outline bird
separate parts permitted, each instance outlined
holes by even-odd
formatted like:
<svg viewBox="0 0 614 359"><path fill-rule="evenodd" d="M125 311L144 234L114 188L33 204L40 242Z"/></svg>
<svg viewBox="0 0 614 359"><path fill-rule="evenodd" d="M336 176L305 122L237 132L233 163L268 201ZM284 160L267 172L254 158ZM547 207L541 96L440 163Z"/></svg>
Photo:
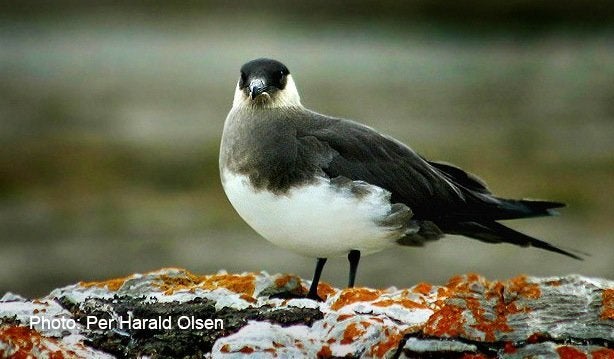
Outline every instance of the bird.
<svg viewBox="0 0 614 359"><path fill-rule="evenodd" d="M480 178L449 163L428 160L400 141L356 121L319 114L303 106L293 77L284 64L274 59L258 58L242 65L236 86L232 106L225 120L220 147L219 165L221 182L228 199L243 220L264 238L276 245L305 256L316 258L316 266L307 298L321 300L317 293L318 284L328 257L347 256L349 263L348 288L354 287L360 257L395 246L422 246L447 234L460 235L488 243L509 243L524 247L531 246L579 259L577 255L507 227L498 221L503 220L555 215L563 203L538 200L500 198L492 194Z"/></svg>

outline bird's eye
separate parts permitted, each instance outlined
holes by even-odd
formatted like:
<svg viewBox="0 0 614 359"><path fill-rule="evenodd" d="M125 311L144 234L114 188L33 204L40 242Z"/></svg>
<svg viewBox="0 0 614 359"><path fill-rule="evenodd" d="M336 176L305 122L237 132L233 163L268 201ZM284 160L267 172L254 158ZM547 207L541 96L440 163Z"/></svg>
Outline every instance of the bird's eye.
<svg viewBox="0 0 614 359"><path fill-rule="evenodd" d="M243 72L241 72L240 76L241 82L242 84L246 82L247 80L247 75Z"/></svg>
<svg viewBox="0 0 614 359"><path fill-rule="evenodd" d="M285 75L283 71L279 71L274 74L275 75L275 79L278 81L280 81L283 77Z"/></svg>
<svg viewBox="0 0 614 359"><path fill-rule="evenodd" d="M272 77L274 82L275 83L276 83L278 87L280 86L284 86L285 84L285 75L286 75L284 71L280 70L281 71L274 72Z"/></svg>

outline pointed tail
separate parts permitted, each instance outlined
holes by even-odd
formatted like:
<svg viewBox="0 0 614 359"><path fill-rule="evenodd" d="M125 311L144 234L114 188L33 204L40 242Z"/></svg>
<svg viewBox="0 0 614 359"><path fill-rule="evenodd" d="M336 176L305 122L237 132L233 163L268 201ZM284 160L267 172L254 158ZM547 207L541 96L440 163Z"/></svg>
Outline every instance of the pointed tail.
<svg viewBox="0 0 614 359"><path fill-rule="evenodd" d="M507 214L498 219L511 219L558 215L558 212L554 209L558 208L565 207L565 204L556 202L537 200L529 200L525 199L519 200L497 198L500 202L500 208L507 212Z"/></svg>
<svg viewBox="0 0 614 359"><path fill-rule="evenodd" d="M451 224L451 227L446 226L444 232L452 234L458 234L470 237L484 242L493 243L500 243L504 242L513 244L524 247L530 246L558 253L575 259L582 260L579 256L554 246L546 242L529 236L514 230L494 221L485 221L483 222L463 222Z"/></svg>

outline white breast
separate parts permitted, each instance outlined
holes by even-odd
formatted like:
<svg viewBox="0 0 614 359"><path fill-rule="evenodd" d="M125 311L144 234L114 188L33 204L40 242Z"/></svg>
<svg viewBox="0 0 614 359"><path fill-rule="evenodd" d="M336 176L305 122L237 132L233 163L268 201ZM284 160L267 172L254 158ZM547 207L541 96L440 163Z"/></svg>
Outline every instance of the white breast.
<svg viewBox="0 0 614 359"><path fill-rule="evenodd" d="M331 184L329 179L319 177L315 183L304 186L292 188L287 193L276 195L265 190L256 191L251 185L247 177L223 169L222 180L224 189L231 203L242 218L261 235L274 244L304 255L315 257L324 257L344 255L351 250L359 250L366 254L377 252L392 245L406 232L398 227L385 227L380 223L391 213L390 193L380 187L364 184L369 190L357 195L348 188Z"/></svg>

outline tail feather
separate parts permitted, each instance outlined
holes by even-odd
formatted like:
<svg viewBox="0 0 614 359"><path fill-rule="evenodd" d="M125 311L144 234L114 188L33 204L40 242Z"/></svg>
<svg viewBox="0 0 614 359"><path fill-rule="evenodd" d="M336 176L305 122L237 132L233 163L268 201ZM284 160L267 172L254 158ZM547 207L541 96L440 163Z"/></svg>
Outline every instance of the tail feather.
<svg viewBox="0 0 614 359"><path fill-rule="evenodd" d="M499 201L499 207L501 211L497 219L510 219L525 218L556 215L559 213L554 209L558 208L565 207L565 204L556 202L537 200L526 200L528 199L517 200L497 198Z"/></svg>
<svg viewBox="0 0 614 359"><path fill-rule="evenodd" d="M554 246L546 242L529 236L514 230L494 221L486 222L464 222L456 223L444 230L447 233L464 235L488 243L500 243L504 242L513 244L524 247L530 246L558 253L575 259L582 260L582 258L572 253Z"/></svg>

